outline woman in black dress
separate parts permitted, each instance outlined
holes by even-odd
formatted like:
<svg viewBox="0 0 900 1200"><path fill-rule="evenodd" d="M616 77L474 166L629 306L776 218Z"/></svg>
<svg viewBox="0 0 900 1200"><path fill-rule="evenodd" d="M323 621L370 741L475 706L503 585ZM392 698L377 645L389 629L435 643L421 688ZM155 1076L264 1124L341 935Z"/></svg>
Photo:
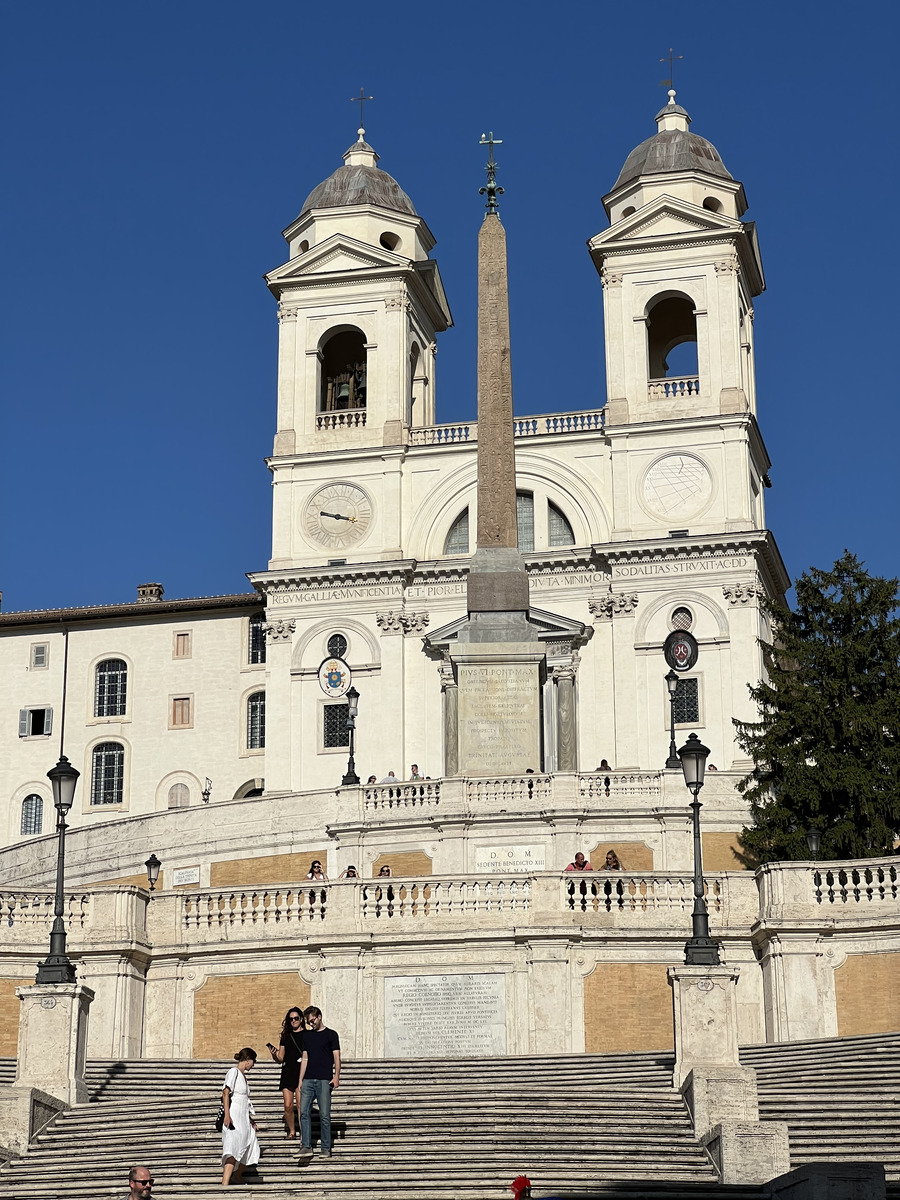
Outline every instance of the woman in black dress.
<svg viewBox="0 0 900 1200"><path fill-rule="evenodd" d="M279 1085L282 1091L284 1103L284 1120L287 1139L295 1139L297 1135L296 1130L294 1106L296 1101L298 1113L300 1104L299 1087L300 1060L302 1055L304 1021L302 1010L293 1005L287 1012L284 1019L278 1049L269 1042L268 1047L274 1060L282 1063Z"/></svg>

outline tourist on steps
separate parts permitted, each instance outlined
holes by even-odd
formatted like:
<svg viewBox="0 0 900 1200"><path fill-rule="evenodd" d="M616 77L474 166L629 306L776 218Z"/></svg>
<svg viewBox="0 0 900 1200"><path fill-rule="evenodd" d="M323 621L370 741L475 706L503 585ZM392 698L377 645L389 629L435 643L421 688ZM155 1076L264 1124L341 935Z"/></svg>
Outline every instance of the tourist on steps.
<svg viewBox="0 0 900 1200"><path fill-rule="evenodd" d="M222 1131L222 1187L240 1181L246 1166L258 1163L260 1154L254 1110L250 1098L247 1074L255 1064L257 1057L255 1050L246 1046L233 1055L237 1065L228 1071L223 1086L222 1100L224 1108L224 1117Z"/></svg>
<svg viewBox="0 0 900 1200"><path fill-rule="evenodd" d="M328 1158L332 1157L331 1116L332 1092L339 1087L341 1061L339 1036L337 1032L324 1026L321 1009L310 1005L304 1012L307 1027L304 1038L300 1072L301 1106L300 1110L301 1140L301 1155L308 1158L312 1153L311 1114L313 1102L317 1102L320 1122L320 1157Z"/></svg>
<svg viewBox="0 0 900 1200"><path fill-rule="evenodd" d="M286 1138L293 1139L297 1137L294 1111L295 1099L298 1113L300 1108L299 1085L300 1061L302 1053L305 1022L301 1010L296 1005L287 1011L283 1022L279 1047L266 1043L273 1060L283 1063L279 1083L283 1095Z"/></svg>
<svg viewBox="0 0 900 1200"><path fill-rule="evenodd" d="M129 1185L128 1200L150 1200L154 1183L149 1167L135 1165L130 1168L128 1178Z"/></svg>

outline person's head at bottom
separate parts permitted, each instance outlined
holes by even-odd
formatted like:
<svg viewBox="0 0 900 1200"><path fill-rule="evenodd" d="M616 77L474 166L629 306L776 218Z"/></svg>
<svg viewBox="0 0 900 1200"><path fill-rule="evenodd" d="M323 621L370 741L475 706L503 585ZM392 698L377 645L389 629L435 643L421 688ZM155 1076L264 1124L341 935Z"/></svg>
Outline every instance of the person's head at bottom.
<svg viewBox="0 0 900 1200"><path fill-rule="evenodd" d="M130 1168L128 1177L129 1185L129 1200L146 1200L151 1197L154 1181L148 1167L135 1165Z"/></svg>

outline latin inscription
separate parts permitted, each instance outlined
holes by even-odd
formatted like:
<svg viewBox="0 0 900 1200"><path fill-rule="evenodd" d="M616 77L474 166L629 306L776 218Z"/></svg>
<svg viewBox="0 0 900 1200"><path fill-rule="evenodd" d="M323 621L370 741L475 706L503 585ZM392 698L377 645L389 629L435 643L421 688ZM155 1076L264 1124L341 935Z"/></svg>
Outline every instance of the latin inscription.
<svg viewBox="0 0 900 1200"><path fill-rule="evenodd" d="M628 565L617 565L613 567L613 578L630 578L640 576L656 576L692 574L705 571L711 572L729 570L744 567L751 561L745 556L720 556L703 558L691 558L669 562L651 562Z"/></svg>
<svg viewBox="0 0 900 1200"><path fill-rule="evenodd" d="M460 770L472 774L517 774L529 768L539 769L539 712L537 668L534 664L497 663L482 665L460 664L458 669Z"/></svg>
<svg viewBox="0 0 900 1200"><path fill-rule="evenodd" d="M546 851L544 844L516 844L502 847L479 846L475 848L474 870L480 873L516 873L547 870Z"/></svg>
<svg viewBox="0 0 900 1200"><path fill-rule="evenodd" d="M385 978L384 1007L385 1057L408 1058L492 1056L506 1054L506 987L505 974L467 974L429 975Z"/></svg>

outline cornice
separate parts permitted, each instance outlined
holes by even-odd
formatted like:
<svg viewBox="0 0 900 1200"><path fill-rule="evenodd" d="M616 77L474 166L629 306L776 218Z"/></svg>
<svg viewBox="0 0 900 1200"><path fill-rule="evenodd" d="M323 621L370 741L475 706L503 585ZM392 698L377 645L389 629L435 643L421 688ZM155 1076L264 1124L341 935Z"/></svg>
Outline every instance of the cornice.
<svg viewBox="0 0 900 1200"><path fill-rule="evenodd" d="M260 608L263 602L261 596L255 592L229 595L76 607L0 613L0 629L17 626L37 624L68 624L105 621L118 618L153 617L165 615L239 608Z"/></svg>

